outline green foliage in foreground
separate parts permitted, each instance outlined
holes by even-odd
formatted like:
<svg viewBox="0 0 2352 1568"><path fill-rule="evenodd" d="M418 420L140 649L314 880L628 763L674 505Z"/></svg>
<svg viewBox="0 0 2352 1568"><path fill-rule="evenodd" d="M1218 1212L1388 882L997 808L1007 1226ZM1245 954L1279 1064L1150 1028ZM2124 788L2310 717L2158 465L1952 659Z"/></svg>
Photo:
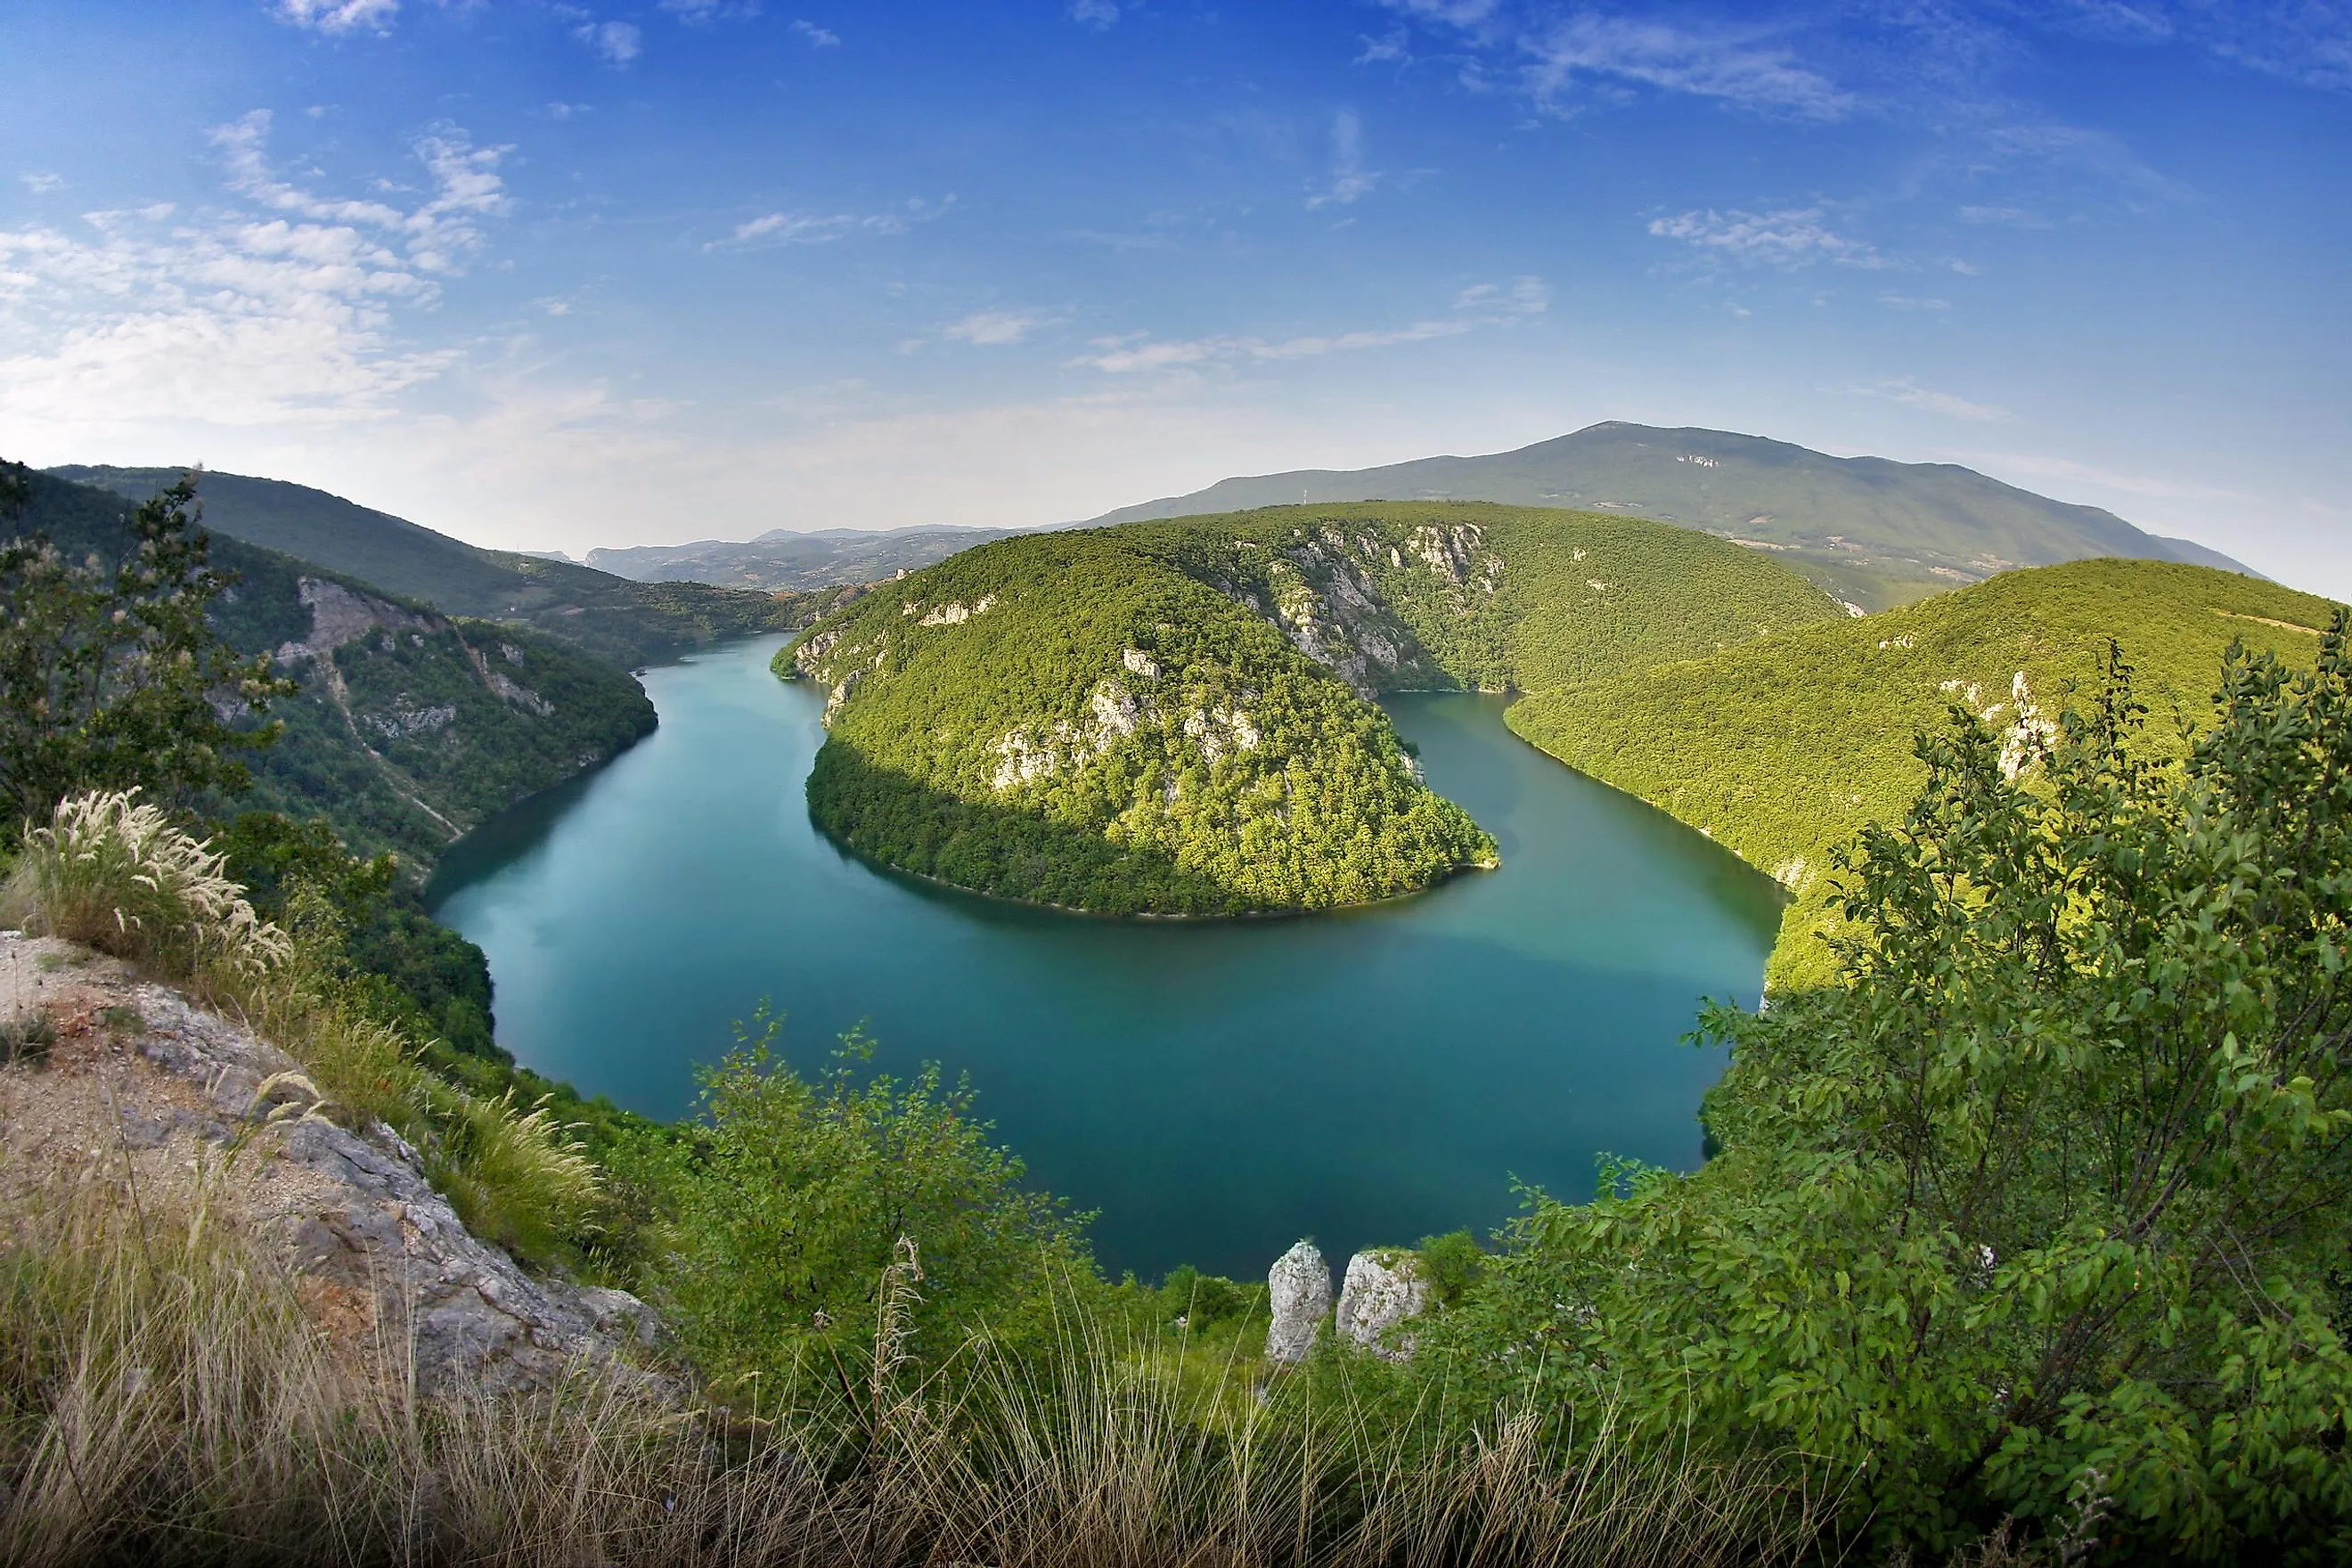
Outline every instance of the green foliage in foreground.
<svg viewBox="0 0 2352 1568"><path fill-rule="evenodd" d="M1485 835L1414 778L1389 724L1363 697L1381 689L1555 686L1690 656L1843 613L1820 592L1766 557L1692 531L1636 520L1496 506L1374 503L1256 512L1013 539L971 551L822 620L776 666L829 686L832 734L809 781L811 809L825 828L875 859L978 890L1106 912L1223 913L1352 904L1410 890L1493 854Z"/></svg>
<svg viewBox="0 0 2352 1568"><path fill-rule="evenodd" d="M967 1083L944 1084L935 1064L910 1079L862 1076L872 1046L853 1035L822 1077L804 1079L772 1051L779 1023L763 1013L729 1057L703 1073L702 1118L673 1133L642 1139L619 1163L665 1205L664 1261L643 1283L719 1387L742 1377L769 1379L772 1396L795 1377L855 1404L877 1333L878 1311L904 1310L909 1355L936 1355L984 1325L1003 1335L1049 1321L1057 1293L1091 1289L1097 1277L1081 1235L1083 1223L1051 1197L1024 1190L1022 1163L991 1141Z"/></svg>
<svg viewBox="0 0 2352 1568"><path fill-rule="evenodd" d="M1619 1167L1590 1206L1536 1200L1468 1310L1439 1327L1445 1366L1513 1392L1533 1384L1559 1415L1615 1405L1638 1427L1804 1452L1822 1476L1853 1479L1852 1510L1882 1537L1946 1548L2014 1515L2058 1534L2070 1518L2096 1517L2106 1560L2341 1562L2352 1549L2352 1363L2346 1285L2352 1199L2352 658L2339 611L2309 674L2233 650L2210 725L2188 752L2152 746L2119 660L2019 783L2003 765L2004 736L1964 706L1917 751L1926 785L1900 824L1864 831L1843 905L1855 934L1835 944L1841 983L1752 1015L1718 1009L1706 1025L1734 1053L1706 1113L1725 1152L1693 1175Z"/></svg>
<svg viewBox="0 0 2352 1568"><path fill-rule="evenodd" d="M2070 686L2089 679L2105 638L2120 638L2138 668L2138 688L2158 715L2149 743L2179 750L2179 727L2200 721L2213 668L2232 639L2307 660L2332 608L2325 600L2234 574L2162 562L2099 560L2006 574L1983 584L1862 620L1832 621L1759 640L1699 661L1667 664L1603 681L1532 694L1507 711L1514 731L1565 763L1663 808L1777 877L1796 894L1767 978L1774 991L1827 982L1834 967L1818 935L1834 923L1829 850L1871 823L1897 821L1927 773L1909 738L1937 724L1949 704L1961 701L2015 741L2046 727Z"/></svg>

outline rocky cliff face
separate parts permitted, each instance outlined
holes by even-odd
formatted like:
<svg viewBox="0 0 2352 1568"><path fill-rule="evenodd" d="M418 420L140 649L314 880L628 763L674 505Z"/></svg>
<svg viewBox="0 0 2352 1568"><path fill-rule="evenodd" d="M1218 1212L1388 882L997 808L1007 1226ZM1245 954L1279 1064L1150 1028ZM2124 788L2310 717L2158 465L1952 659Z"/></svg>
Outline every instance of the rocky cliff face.
<svg viewBox="0 0 2352 1568"><path fill-rule="evenodd" d="M1335 1321L1339 1333L1356 1344L1391 1360L1409 1359L1413 1347L1410 1337L1393 1332L1401 1323L1425 1311L1431 1300L1431 1286L1423 1276L1418 1258L1412 1252L1394 1247L1360 1251L1349 1259Z"/></svg>
<svg viewBox="0 0 2352 1568"><path fill-rule="evenodd" d="M0 1211L39 1201L58 1180L125 1181L149 1205L179 1204L239 1231L285 1261L307 1310L353 1363L384 1377L414 1378L421 1392L471 1391L499 1394L551 1386L582 1362L604 1365L656 1395L674 1393L650 1363L659 1328L651 1311L629 1294L535 1279L470 1233L426 1179L417 1152L382 1124L362 1134L328 1121L292 1061L238 1026L82 948L0 932L0 1020L44 1019L54 1043L0 1068Z"/></svg>
<svg viewBox="0 0 2352 1568"><path fill-rule="evenodd" d="M1309 1242L1301 1240L1276 1260L1269 1273L1270 1321L1265 1352L1267 1361L1277 1365L1295 1364L1305 1360L1312 1350L1324 1320L1331 1310L1331 1275L1323 1255Z"/></svg>
<svg viewBox="0 0 2352 1568"><path fill-rule="evenodd" d="M1185 563L1192 574L1279 628L1300 649L1367 697L1387 690L1452 685L1415 629L1414 618L1432 612L1465 619L1485 612L1497 592L1505 564L1475 522L1406 528L1383 521L1295 526L1286 531L1271 519L1265 541L1237 541L1208 558Z"/></svg>

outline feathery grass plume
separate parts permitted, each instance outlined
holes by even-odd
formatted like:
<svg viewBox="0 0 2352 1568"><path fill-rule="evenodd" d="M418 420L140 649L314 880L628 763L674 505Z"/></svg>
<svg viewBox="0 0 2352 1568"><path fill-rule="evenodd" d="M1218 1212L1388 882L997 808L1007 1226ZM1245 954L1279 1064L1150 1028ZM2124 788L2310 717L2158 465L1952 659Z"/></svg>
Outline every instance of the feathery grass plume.
<svg viewBox="0 0 2352 1568"><path fill-rule="evenodd" d="M178 978L212 977L232 984L255 982L290 955L286 934L257 916L238 884L223 875L224 858L175 826L159 807L139 800L137 789L74 795L58 803L48 826L28 828L9 883L7 902L33 916L46 932L144 963Z"/></svg>
<svg viewBox="0 0 2352 1568"><path fill-rule="evenodd" d="M601 1172L567 1124L557 1119L550 1097L542 1097L528 1112L518 1112L511 1089L494 1101L435 1080L426 1080L425 1094L430 1129L424 1150L428 1175L472 1232L522 1256L544 1256L592 1228L604 1198Z"/></svg>

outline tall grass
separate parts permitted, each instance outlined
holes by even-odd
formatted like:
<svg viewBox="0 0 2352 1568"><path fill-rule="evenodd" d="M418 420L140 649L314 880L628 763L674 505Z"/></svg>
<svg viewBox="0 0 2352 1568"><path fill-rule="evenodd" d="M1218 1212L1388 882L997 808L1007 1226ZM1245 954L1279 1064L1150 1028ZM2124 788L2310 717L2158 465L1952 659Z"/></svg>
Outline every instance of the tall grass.
<svg viewBox="0 0 2352 1568"><path fill-rule="evenodd" d="M224 875L225 858L175 827L166 815L132 790L83 794L58 802L49 825L28 829L4 899L12 910L37 917L37 929L184 977L217 973L226 978L256 979L289 957L292 946L283 931L258 918L239 885Z"/></svg>
<svg viewBox="0 0 2352 1568"><path fill-rule="evenodd" d="M1633 1447L1603 1433L1570 1466L1540 1439L1534 1412L1503 1413L1457 1450L1416 1459L1383 1425L1339 1414L1304 1421L1281 1394L1265 1403L1186 1392L1170 1373L1165 1345L1110 1340L1093 1320L1075 1320L1059 1353L1041 1366L976 1340L958 1352L965 1376L923 1378L902 1352L911 1275L883 1285L866 1409L816 1418L789 1398L753 1423L663 1409L589 1374L535 1401L423 1400L403 1377L395 1334L355 1357L313 1327L297 1283L235 1235L201 1223L205 1193L134 1211L103 1176L52 1185L0 1231L0 1560L58 1568L105 1562L424 1563L867 1565L969 1563L1016 1568L1278 1564L1727 1564L1791 1560L1810 1539L1822 1510L1761 1464Z"/></svg>
<svg viewBox="0 0 2352 1568"><path fill-rule="evenodd" d="M597 1170L545 1103L520 1111L510 1096L489 1100L435 1077L418 1059L417 1045L361 1007L314 946L258 918L238 884L225 877L223 859L131 791L76 795L58 803L48 826L31 829L0 898L0 909L36 930L121 956L233 1013L297 1061L332 1117L359 1131L387 1124L420 1148L430 1177L471 1229L527 1258L546 1259L593 1230L601 1197Z"/></svg>

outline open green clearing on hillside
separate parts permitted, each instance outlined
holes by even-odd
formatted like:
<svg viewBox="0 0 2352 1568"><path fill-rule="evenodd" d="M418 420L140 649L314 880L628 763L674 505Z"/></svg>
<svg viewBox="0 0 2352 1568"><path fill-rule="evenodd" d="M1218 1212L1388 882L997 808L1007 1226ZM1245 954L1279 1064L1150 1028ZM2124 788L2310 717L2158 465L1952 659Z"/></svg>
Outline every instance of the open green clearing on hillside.
<svg viewBox="0 0 2352 1568"><path fill-rule="evenodd" d="M831 687L829 739L808 784L812 810L826 830L874 859L980 891L1106 912L1220 913L1345 905L1412 890L1494 853L1475 824L1423 787L1371 696L1382 690L1559 685L1715 651L1771 632L1844 614L1828 596L1769 559L1708 536L1639 520L1475 504L1302 507L1007 540L961 554L819 622L776 663Z"/></svg>
<svg viewBox="0 0 2352 1568"><path fill-rule="evenodd" d="M1914 737L1947 728L1955 703L2006 732L2013 763L2065 705L2071 687L2091 684L2105 638L2116 638L2151 712L2150 741L2178 752L2181 729L2206 721L2222 653L2234 639L2308 664L2332 608L2327 601L2258 580L2199 566L2144 561L2095 560L2002 574L1983 584L1871 617L1810 626L1713 656L1528 695L1507 718L1517 732L1569 764L1662 807L1774 874L1796 894L1767 979L1774 990L1828 982L1832 967L1818 933L1832 918L1832 849L1870 823L1897 820L1927 775Z"/></svg>

